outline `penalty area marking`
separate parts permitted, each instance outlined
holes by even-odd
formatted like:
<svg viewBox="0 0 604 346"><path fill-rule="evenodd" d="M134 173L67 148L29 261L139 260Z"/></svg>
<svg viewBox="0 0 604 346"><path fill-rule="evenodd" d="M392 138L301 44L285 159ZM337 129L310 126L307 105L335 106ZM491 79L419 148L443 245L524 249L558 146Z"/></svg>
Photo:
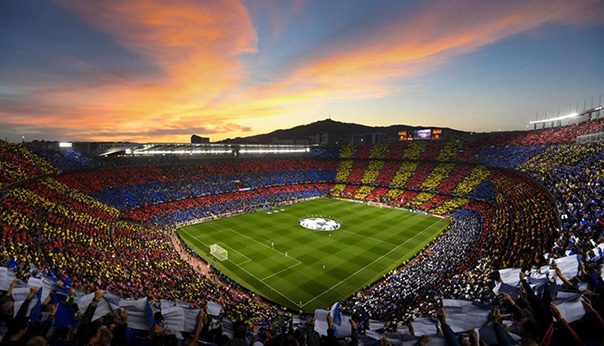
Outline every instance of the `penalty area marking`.
<svg viewBox="0 0 604 346"><path fill-rule="evenodd" d="M399 248L416 237L443 221L444 220L440 219L430 226L426 228L411 238L400 244L394 248L373 261L367 265L361 268L343 280L337 283L333 286L326 290L322 293L316 296L304 304L300 305L300 309L310 303L341 284L347 281L351 278L355 276L360 272L364 270L368 267L372 265L386 256Z"/></svg>
<svg viewBox="0 0 604 346"><path fill-rule="evenodd" d="M249 257L240 252L233 248L225 244L218 244L224 247L226 247L242 256L246 258L246 260L238 264L244 264L252 261ZM192 236L188 231L184 231L186 232L194 239L202 244L207 247L210 248L207 244L200 240L199 237ZM236 263L229 258L227 260L235 264ZM213 234L220 233L221 231L213 233Z"/></svg>
<svg viewBox="0 0 604 346"><path fill-rule="evenodd" d="M300 306L300 304L295 302L275 288L264 281L267 279L288 269L290 269L302 263L299 261L295 264L291 266L269 276L263 279L261 279L256 276L230 259L226 260L230 262L249 275L257 280L262 283L270 289L289 301L296 306ZM209 247L204 242L195 237L187 230L182 230L194 239L198 241L204 245L204 246ZM249 259L247 261L240 263L242 264L247 263L251 261L246 255L240 254ZM234 250L234 251L239 253L238 251ZM290 258L294 259L291 256ZM234 231L237 233L239 232Z"/></svg>

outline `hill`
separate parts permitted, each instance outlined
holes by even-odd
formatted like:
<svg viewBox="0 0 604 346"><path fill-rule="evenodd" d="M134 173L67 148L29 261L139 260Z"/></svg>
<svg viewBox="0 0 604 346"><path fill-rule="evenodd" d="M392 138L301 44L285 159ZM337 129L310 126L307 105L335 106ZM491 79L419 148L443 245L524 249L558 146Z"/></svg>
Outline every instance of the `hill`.
<svg viewBox="0 0 604 346"><path fill-rule="evenodd" d="M302 125L287 129L280 129L266 134L262 134L246 137L239 137L232 139L228 138L218 143L268 144L311 144L320 142L314 139L322 135L329 138L328 144L345 144L349 142L351 136L355 136L377 134L382 134L386 140L393 141L397 139L399 131L412 131L418 129L435 128L433 127L417 127L406 125L374 126L369 126L360 124L341 122L330 119L326 119L308 124ZM466 136L471 133L447 128L442 128L450 136Z"/></svg>

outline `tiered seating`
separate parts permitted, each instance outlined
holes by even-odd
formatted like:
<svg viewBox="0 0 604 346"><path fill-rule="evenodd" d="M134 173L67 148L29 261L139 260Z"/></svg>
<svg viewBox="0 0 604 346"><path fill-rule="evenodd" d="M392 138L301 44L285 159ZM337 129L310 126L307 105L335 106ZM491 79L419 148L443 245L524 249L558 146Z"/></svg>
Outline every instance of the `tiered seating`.
<svg viewBox="0 0 604 346"><path fill-rule="evenodd" d="M467 195L471 193L485 178L489 176L490 171L483 166L478 165L471 171L467 178L460 182L454 190L453 190L455 194L462 195Z"/></svg>
<svg viewBox="0 0 604 346"><path fill-rule="evenodd" d="M399 318L410 311L397 310L399 305L404 309L416 303L416 295L392 298L402 284L416 284L422 294L462 296L444 287L450 284L455 290L470 282L484 288L487 274L479 278L467 274L473 266L522 266L531 264L536 254L550 252L559 255L598 240L604 228L602 195L604 183L604 144L575 145L567 144L547 145L551 131L536 131L529 134L496 136L501 143L491 138L434 142L416 142L391 145L343 147L338 160L300 160L254 161L94 170L41 179L11 189L8 197L0 201L0 219L2 223L2 248L22 262L39 263L42 268L68 269L77 286L89 290L104 286L132 298L144 295L202 301L209 298L223 300L230 294L219 285L197 274L181 261L166 234L156 229L121 221L118 209L94 199L90 195L112 201L127 200L129 205L119 205L123 219L164 227L201 218L244 211L251 206L326 195L377 201L405 206L441 215L452 215L459 221L412 264L387 278L388 289L372 296L381 299L375 315ZM518 169L543 182L553 194L564 217L559 234L559 220L549 195L537 183L513 173L472 164L441 162L478 155L478 160ZM572 127L553 133L552 141L564 142L594 126L590 124ZM34 177L39 171L24 169L9 179ZM134 201L146 188L147 202L137 204L123 197L130 195ZM233 177L254 188L248 191L237 191L238 183L231 181ZM501 147L504 143L536 144L540 147ZM240 298L232 308L245 309L252 303ZM473 298L483 298L471 289L462 293ZM424 274L428 271L439 278L434 281ZM432 161L407 161L424 157ZM478 151L475 146L490 144ZM40 159L29 156L26 162Z"/></svg>
<svg viewBox="0 0 604 346"><path fill-rule="evenodd" d="M405 159L419 159L422 154L422 152L426 146L427 142L423 142L419 141L421 142L412 142L407 146L407 150L405 150L405 151L402 158Z"/></svg>
<svg viewBox="0 0 604 346"><path fill-rule="evenodd" d="M352 169L354 162L354 160L342 160L339 165L338 170L336 174L336 182L345 182L347 181Z"/></svg>
<svg viewBox="0 0 604 346"><path fill-rule="evenodd" d="M346 187L346 184L335 184L331 192L331 195L335 197L341 197Z"/></svg>
<svg viewBox="0 0 604 346"><path fill-rule="evenodd" d="M418 208L429 200L436 196L436 194L428 192L419 192L416 196L406 203L407 206L414 208Z"/></svg>
<svg viewBox="0 0 604 346"><path fill-rule="evenodd" d="M344 147L343 145L340 151L339 156L341 159L352 158L353 158L354 155L356 150L356 146L352 145L345 145Z"/></svg>
<svg viewBox="0 0 604 346"><path fill-rule="evenodd" d="M359 200L366 200L366 199L372 192L375 188L376 187L364 185L359 188L358 189L354 195L353 198Z"/></svg>
<svg viewBox="0 0 604 346"><path fill-rule="evenodd" d="M348 182L352 183L356 183L361 182L366 171L370 161L366 160L354 160L354 161L350 170L350 173L347 179ZM340 168L345 169L342 164Z"/></svg>
<svg viewBox="0 0 604 346"><path fill-rule="evenodd" d="M364 200L372 193L374 187L368 185L374 184L380 175L386 162L383 160L390 145L387 143L380 143L373 146L370 152L368 165L363 174L361 181L364 186L360 188L353 198L357 199ZM386 175L394 173L391 165L389 171L385 173ZM354 182L358 181L351 174L349 179ZM380 178L385 179L384 174Z"/></svg>
<svg viewBox="0 0 604 346"><path fill-rule="evenodd" d="M386 203L391 204L391 202L390 198L388 198L387 194L390 190L389 188L385 187L377 187L373 189L372 189L370 194L366 197L364 199L368 201L382 202Z"/></svg>
<svg viewBox="0 0 604 346"><path fill-rule="evenodd" d="M390 143L379 143L373 146L372 145L370 156L369 154L369 159L384 159L391 145Z"/></svg>
<svg viewBox="0 0 604 346"><path fill-rule="evenodd" d="M398 171L401 166L402 162L400 161L385 161L375 181L378 184L385 185L389 185L393 180Z"/></svg>
<svg viewBox="0 0 604 346"><path fill-rule="evenodd" d="M175 224L186 223L204 218L241 212L262 207L266 203L272 205L287 201L293 201L299 199L326 195L335 185L328 183L321 183L317 184L305 184L287 185L255 189L246 191L236 191L219 194L214 194L198 197L172 201L146 206L124 213L123 218L141 222L145 222L162 227Z"/></svg>
<svg viewBox="0 0 604 346"><path fill-rule="evenodd" d="M129 210L144 206L185 198L192 198L206 195L234 191L241 187L250 188L330 181L333 181L336 174L337 160L277 160L273 161L235 161L210 164L185 164L162 166L115 168L64 174L59 178L72 187L84 190L96 198L121 210Z"/></svg>
<svg viewBox="0 0 604 346"><path fill-rule="evenodd" d="M356 147L356 152L355 150L354 158L359 159L367 159L373 149L373 145L360 145Z"/></svg>
<svg viewBox="0 0 604 346"><path fill-rule="evenodd" d="M57 173L60 171L33 154L21 145L7 142L0 140L0 187L16 182L43 175Z"/></svg>
<svg viewBox="0 0 604 346"><path fill-rule="evenodd" d="M452 212L458 209L461 209L469 203L470 199L469 198L453 197L448 199L439 205L430 209L431 212L438 215L448 215L454 213Z"/></svg>
<svg viewBox="0 0 604 346"><path fill-rule="evenodd" d="M417 168L408 180L406 186L410 188L420 188L421 184L425 181L432 171L437 164L438 163L432 162L421 162Z"/></svg>
<svg viewBox="0 0 604 346"><path fill-rule="evenodd" d="M396 186L400 187L405 186L407 182L412 175L417 169L420 163L416 161L404 161L400 166L390 184L392 186Z"/></svg>
<svg viewBox="0 0 604 346"><path fill-rule="evenodd" d="M456 165L452 163L441 163L436 166L422 184L421 187L422 190L431 191L435 190L438 185L448 176L451 171Z"/></svg>
<svg viewBox="0 0 604 346"><path fill-rule="evenodd" d="M443 193L451 193L454 188L456 188L459 183L466 178L467 175L473 170L475 166L467 164L458 164L454 166L454 167L446 178L441 181L436 190Z"/></svg>
<svg viewBox="0 0 604 346"><path fill-rule="evenodd" d="M446 142L440 141L435 141L433 142L428 142L425 146L424 150L420 156L420 159L433 159L431 160L437 159L444 147L445 143Z"/></svg>
<svg viewBox="0 0 604 346"><path fill-rule="evenodd" d="M385 158L389 160L399 160L402 158L405 151L405 150L409 147L407 146L408 142L395 142L391 144L387 150L387 153L385 154Z"/></svg>
<svg viewBox="0 0 604 346"><path fill-rule="evenodd" d="M452 138L446 142L441 152L437 156L436 160L441 161L449 161L454 159L460 152L464 146L465 140L461 138Z"/></svg>
<svg viewBox="0 0 604 346"><path fill-rule="evenodd" d="M419 206L419 210L431 211L438 207L452 198L451 196L438 194L432 197L424 203Z"/></svg>

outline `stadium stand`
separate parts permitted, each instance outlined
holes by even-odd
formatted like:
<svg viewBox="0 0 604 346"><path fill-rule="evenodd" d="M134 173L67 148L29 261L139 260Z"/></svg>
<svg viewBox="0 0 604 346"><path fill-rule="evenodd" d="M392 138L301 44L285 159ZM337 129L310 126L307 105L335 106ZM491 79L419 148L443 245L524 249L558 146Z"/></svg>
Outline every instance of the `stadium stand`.
<svg viewBox="0 0 604 346"><path fill-rule="evenodd" d="M491 328L493 340L487 344L509 344L532 341L552 345L597 344L604 341L602 260L604 221L604 143L573 144L577 136L587 134L603 125L601 119L567 127L442 141L352 146L325 149L313 159L228 161L102 168L74 153L62 156L51 152L38 152L39 157L21 145L0 142L2 258L4 264L0 279L5 294L1 301L4 344L23 344L41 335L56 344L100 344L103 333L111 334L116 344L163 344L166 340L161 314L148 319L158 324L151 330L135 332L134 318L121 313L92 320L106 290L122 298L144 299L150 311L171 311L164 302L176 300L202 318L182 330L181 338L222 345L230 339L212 331L212 318L205 318L198 308L212 301L222 305L227 320L276 323L279 306L252 297L252 293L218 272L204 271L197 258L172 232L175 226L209 218L251 211L259 205L287 203L320 195L379 202L454 219L450 227L408 263L342 302L342 312L352 316L352 343L383 344L425 343L426 325L436 325L425 317L437 318L444 341L450 344L474 337L461 333L458 308L468 301L481 314L472 328ZM335 345L334 325L321 340L314 331L313 318L284 330L263 329L265 339L311 344ZM54 292L49 300L35 298L41 294L25 285L31 278L49 278L59 291L66 285L77 289L79 300L86 294L96 299L86 307L63 301L54 307ZM246 327L235 322L230 338L246 338ZM366 323L369 318L384 321L378 329ZM547 269L548 259L559 260L559 267ZM47 312L42 318L27 306ZM84 313L81 321L74 320L77 309ZM9 285L12 277L22 280L17 286ZM67 333L68 326L76 326L75 333ZM67 289L64 296L76 295Z"/></svg>

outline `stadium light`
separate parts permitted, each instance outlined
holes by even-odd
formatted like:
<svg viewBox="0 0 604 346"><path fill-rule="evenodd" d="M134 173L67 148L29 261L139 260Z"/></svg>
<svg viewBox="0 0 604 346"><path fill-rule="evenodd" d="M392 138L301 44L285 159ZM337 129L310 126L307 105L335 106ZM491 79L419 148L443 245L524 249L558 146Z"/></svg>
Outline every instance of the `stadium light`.
<svg viewBox="0 0 604 346"><path fill-rule="evenodd" d="M560 120L562 120L575 117L579 115L580 114L575 113L571 113L571 114L554 118L539 120L531 121L528 123L533 124L548 122Z"/></svg>
<svg viewBox="0 0 604 346"><path fill-rule="evenodd" d="M188 150L146 150L134 150L133 155L149 155L180 154L178 155L187 154L191 155L196 154L228 154L233 152L230 150L220 150L216 149L204 150L200 149Z"/></svg>
<svg viewBox="0 0 604 346"><path fill-rule="evenodd" d="M68 142L60 142L59 145L60 148L70 148L72 147L72 143Z"/></svg>
<svg viewBox="0 0 604 346"><path fill-rule="evenodd" d="M299 153L310 152L310 148L305 148L303 149L241 149L239 152L242 154L262 154L267 153L265 154L274 153Z"/></svg>

